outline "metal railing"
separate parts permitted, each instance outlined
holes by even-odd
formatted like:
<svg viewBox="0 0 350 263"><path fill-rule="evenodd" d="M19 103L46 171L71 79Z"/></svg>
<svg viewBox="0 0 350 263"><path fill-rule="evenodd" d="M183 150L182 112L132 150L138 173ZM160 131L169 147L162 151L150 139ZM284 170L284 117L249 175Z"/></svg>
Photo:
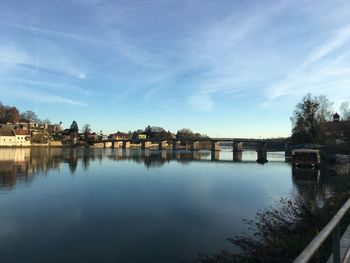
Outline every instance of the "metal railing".
<svg viewBox="0 0 350 263"><path fill-rule="evenodd" d="M343 205L332 219L322 230L309 244L302 252L294 261L294 263L304 263L308 262L319 248L329 236L332 233L333 257L333 263L345 262L349 259L350 255L350 250L346 251L341 262L340 247L340 229L339 225L341 220L349 209L350 207L350 199L348 199L346 203Z"/></svg>

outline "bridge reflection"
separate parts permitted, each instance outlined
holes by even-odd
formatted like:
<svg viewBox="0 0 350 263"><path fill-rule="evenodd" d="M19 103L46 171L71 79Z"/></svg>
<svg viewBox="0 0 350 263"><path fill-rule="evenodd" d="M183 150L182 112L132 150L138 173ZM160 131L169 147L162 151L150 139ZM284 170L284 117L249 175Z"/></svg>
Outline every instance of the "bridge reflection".
<svg viewBox="0 0 350 263"><path fill-rule="evenodd" d="M241 151L237 152L225 151L200 151L178 150L174 151L170 150L132 149L105 149L106 151L111 153L109 155L116 160L129 160L131 159L136 161L140 159L144 159L170 161L174 160L179 161L191 161L214 162L230 162L249 163L253 163L257 162L263 164L267 161L259 162L259 153L252 151ZM276 153L266 153L265 159L269 158L272 162L285 162L289 160L284 158L284 155L281 151L277 153L278 158L276 158Z"/></svg>
<svg viewBox="0 0 350 263"><path fill-rule="evenodd" d="M67 164L73 175L78 166L78 162L81 162L83 168L88 169L90 161L107 159L115 161L121 161L125 160L143 164L148 168L160 166L170 162L175 161L184 164L195 161L204 162L225 162L248 163L255 163L256 156L247 154L246 161L244 158L244 152L233 152L217 151L213 152L209 151L182 151L139 149L107 149L63 148L4 148L0 150L0 184L3 186L9 186L14 185L17 180L23 180L29 182L34 174L39 173L47 174L51 170L60 170L61 164ZM280 163L285 161L279 158Z"/></svg>
<svg viewBox="0 0 350 263"><path fill-rule="evenodd" d="M55 171L59 172L67 167L73 176L77 169L88 169L92 162L99 163L107 161L118 162L130 161L141 164L148 168L156 168L171 162L176 162L182 165L187 165L193 162L210 162L240 164L251 164L256 165L256 159L257 153L253 151L242 152L216 151L214 155L209 151L182 151L139 149L102 149L68 148L5 148L0 150L0 190L11 189L19 183L31 183L35 175L46 175L51 171ZM322 173L318 170L310 170L292 169L291 164L286 164L291 166L291 176L296 192L303 192L304 196L313 195L320 190L321 196L318 192L317 196L327 197L333 191L329 186L329 177L322 177ZM283 153L268 153L272 164L279 165L285 162Z"/></svg>

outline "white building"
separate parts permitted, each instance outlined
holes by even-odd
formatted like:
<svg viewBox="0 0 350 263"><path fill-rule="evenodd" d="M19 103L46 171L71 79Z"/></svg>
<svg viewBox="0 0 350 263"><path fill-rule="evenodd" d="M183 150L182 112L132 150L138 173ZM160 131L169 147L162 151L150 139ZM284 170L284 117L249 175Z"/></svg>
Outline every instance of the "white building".
<svg viewBox="0 0 350 263"><path fill-rule="evenodd" d="M28 130L20 129L14 129L6 127L0 127L0 146L30 146L31 144L30 135Z"/></svg>

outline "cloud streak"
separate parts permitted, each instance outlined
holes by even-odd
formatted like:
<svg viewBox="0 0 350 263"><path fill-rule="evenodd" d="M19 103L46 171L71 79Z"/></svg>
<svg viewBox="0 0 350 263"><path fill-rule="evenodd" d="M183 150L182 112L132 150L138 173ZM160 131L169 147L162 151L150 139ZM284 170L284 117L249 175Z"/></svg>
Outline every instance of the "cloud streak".
<svg viewBox="0 0 350 263"><path fill-rule="evenodd" d="M40 92L33 91L25 88L16 87L15 89L11 88L6 88L2 87L1 90L6 95L4 96L19 99L29 100L31 101L44 103L51 104L62 104L74 106L86 106L86 104L82 102L72 99L68 98L58 95L53 95Z"/></svg>
<svg viewBox="0 0 350 263"><path fill-rule="evenodd" d="M350 48L341 49L348 43L350 44L350 25L348 25L329 36L327 41L313 48L306 57L306 59L294 70L287 75L284 80L283 80L271 88L267 93L267 99L264 103L264 105L268 105L273 101L280 97L284 96L291 93L304 93L308 91L315 91L315 89L321 91L332 86L331 83L337 84L339 89L339 84L341 85L349 83L350 77L347 70L343 69L350 66L341 62L350 55ZM345 94L349 96L350 92Z"/></svg>

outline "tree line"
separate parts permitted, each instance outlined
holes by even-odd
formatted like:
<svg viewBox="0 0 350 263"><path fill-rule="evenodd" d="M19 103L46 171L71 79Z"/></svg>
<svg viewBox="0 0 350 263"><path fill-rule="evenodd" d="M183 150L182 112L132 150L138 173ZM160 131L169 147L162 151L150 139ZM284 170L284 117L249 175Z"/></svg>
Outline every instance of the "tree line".
<svg viewBox="0 0 350 263"><path fill-rule="evenodd" d="M0 123L5 123L3 124L9 123L14 124L18 123L22 120L24 121L28 121L40 124L51 124L50 120L48 119L40 120L34 111L28 110L24 112L21 113L15 106L3 105L0 101Z"/></svg>
<svg viewBox="0 0 350 263"><path fill-rule="evenodd" d="M173 138L173 134L170 130L166 131L164 128L157 126L152 126L148 125L144 130L139 130L132 132L128 132L132 134L131 138L136 139L138 136L138 134L145 134L148 138L164 140L172 140ZM178 130L176 134L175 135L176 139L194 139L207 138L209 137L203 134L193 132L191 129L187 128L183 128L183 129Z"/></svg>

